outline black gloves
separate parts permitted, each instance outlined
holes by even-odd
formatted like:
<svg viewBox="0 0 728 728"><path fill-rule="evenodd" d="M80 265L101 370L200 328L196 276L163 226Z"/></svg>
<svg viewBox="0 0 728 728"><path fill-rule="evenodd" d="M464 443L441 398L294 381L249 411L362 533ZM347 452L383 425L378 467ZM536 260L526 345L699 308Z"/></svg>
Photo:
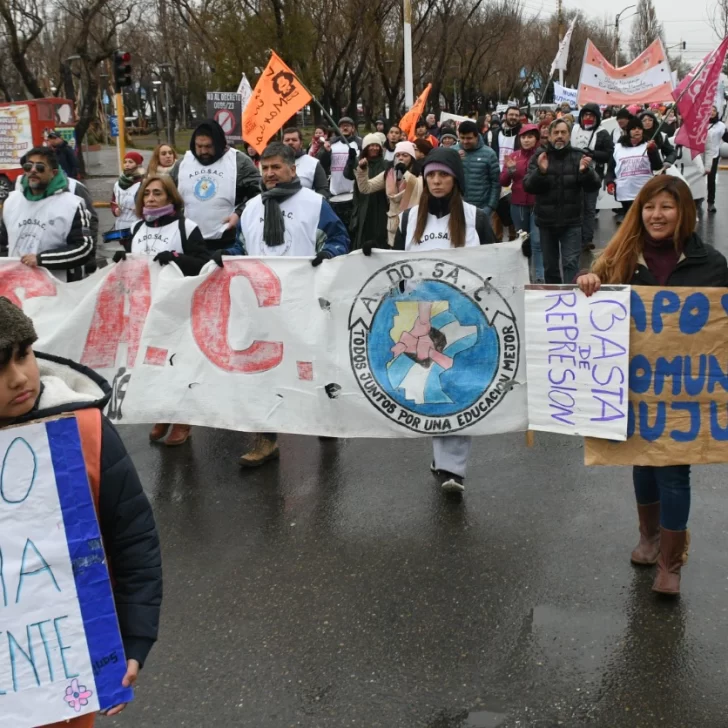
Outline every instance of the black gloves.
<svg viewBox="0 0 728 728"><path fill-rule="evenodd" d="M523 242L521 248L523 255L529 259L530 259L532 254L531 243L530 238L526 238Z"/></svg>
<svg viewBox="0 0 728 728"><path fill-rule="evenodd" d="M175 256L171 251L163 251L158 253L153 260L163 266L167 265L174 260Z"/></svg>
<svg viewBox="0 0 728 728"><path fill-rule="evenodd" d="M214 251L211 256L211 260L215 262L218 267L225 267L222 259L223 253L222 249L217 249L219 250Z"/></svg>
<svg viewBox="0 0 728 728"><path fill-rule="evenodd" d="M114 263L118 263L118 262L126 260L127 255L126 251L122 250L120 250L115 252L112 259Z"/></svg>
<svg viewBox="0 0 728 728"><path fill-rule="evenodd" d="M327 251L322 250L317 253L316 256L312 259L311 264L314 267L318 267L323 261L332 257L330 253Z"/></svg>
<svg viewBox="0 0 728 728"><path fill-rule="evenodd" d="M394 166L395 171L400 173L403 174L407 171L407 167L404 163L400 162Z"/></svg>
<svg viewBox="0 0 728 728"><path fill-rule="evenodd" d="M369 240L362 243L362 251L365 256L371 256L372 250L378 246L375 240Z"/></svg>
<svg viewBox="0 0 728 728"><path fill-rule="evenodd" d="M357 150L355 149L350 147L348 153L350 162L351 161L355 161L357 156Z"/></svg>

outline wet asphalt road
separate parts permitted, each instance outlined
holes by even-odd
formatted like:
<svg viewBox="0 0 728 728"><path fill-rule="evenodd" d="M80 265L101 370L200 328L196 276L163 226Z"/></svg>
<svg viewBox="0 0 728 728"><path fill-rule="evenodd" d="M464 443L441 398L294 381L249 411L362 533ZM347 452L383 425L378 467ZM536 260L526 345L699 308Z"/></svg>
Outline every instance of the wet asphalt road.
<svg viewBox="0 0 728 728"><path fill-rule="evenodd" d="M548 728L552 726L622 728L720 728L726 725L728 658L728 530L726 526L728 465L694 468L691 560L683 572L683 598L668 602L651 594L652 569L637 569L628 562L637 534L630 468L584 468L581 440L536 432L534 448L527 448L522 434L477 439L462 503L443 500L429 471L430 441L366 440L319 441L316 437L282 436L282 460L253 472L240 472L236 461L251 439L245 434L197 428L187 445L172 450L148 444L146 426L120 428L154 506L163 547L166 593L160 638L142 674L135 703L119 718L98 723L139 728L225 727L388 728ZM704 238L728 254L728 173L724 173L723 209L702 228ZM612 213L601 212L598 239L605 243L613 230Z"/></svg>

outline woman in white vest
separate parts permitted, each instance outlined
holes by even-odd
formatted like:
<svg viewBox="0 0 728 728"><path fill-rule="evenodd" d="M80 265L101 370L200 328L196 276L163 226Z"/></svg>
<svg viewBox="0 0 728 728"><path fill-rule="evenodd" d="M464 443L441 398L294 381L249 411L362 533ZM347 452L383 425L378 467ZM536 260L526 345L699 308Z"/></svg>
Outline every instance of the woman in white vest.
<svg viewBox="0 0 728 728"><path fill-rule="evenodd" d="M454 149L439 147L429 153L423 164L424 184L418 205L402 213L394 245L395 249L411 251L429 251L476 246L496 242L487 215L481 210L463 200L465 177L461 158ZM471 446L471 437L454 435L433 438L433 458L431 469L439 477L442 490L446 493L461 494L464 490L464 483ZM427 335L430 329L429 321L422 322L418 319L416 325L421 327L420 335ZM371 249L364 248L364 254L371 253Z"/></svg>
<svg viewBox="0 0 728 728"><path fill-rule="evenodd" d="M137 200L136 213L141 220L133 227L129 251L134 256L153 256L153 260L163 266L174 262L186 276L197 275L210 257L197 224L184 216L182 199L168 175L154 175L146 178L142 183ZM182 445L189 438L191 430L189 425L159 423L154 426L150 433L150 440L155 443L162 440L169 434L164 444L170 446ZM126 258L126 251L117 251L112 259L117 263Z"/></svg>
<svg viewBox="0 0 728 728"><path fill-rule="evenodd" d="M615 195L616 200L622 204L624 215L628 211L642 188L652 177L655 171L662 170L663 164L662 158L655 142L644 142L644 131L640 120L633 117L628 122L624 134L616 145L612 159L608 166L608 171L605 179L609 194Z"/></svg>
<svg viewBox="0 0 728 728"><path fill-rule="evenodd" d="M111 210L116 219L114 228L118 231L130 230L139 220L136 213L136 198L142 181L146 173L143 164L143 158L141 154L135 151L128 151L125 156L123 162L123 171L114 186L111 203Z"/></svg>

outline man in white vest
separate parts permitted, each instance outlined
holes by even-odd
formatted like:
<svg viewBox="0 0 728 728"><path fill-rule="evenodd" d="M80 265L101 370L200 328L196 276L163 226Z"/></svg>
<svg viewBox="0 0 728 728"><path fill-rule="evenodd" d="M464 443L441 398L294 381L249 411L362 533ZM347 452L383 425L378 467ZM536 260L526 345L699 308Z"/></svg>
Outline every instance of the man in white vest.
<svg viewBox="0 0 728 728"><path fill-rule="evenodd" d="M221 250L225 252L234 245L236 228L243 208L248 200L259 193L260 176L254 164L248 156L227 145L224 131L215 120L205 120L196 127L190 142L190 149L181 160L176 163L170 173L170 177L176 185L185 204L185 215L198 224L208 249L212 251Z"/></svg>
<svg viewBox="0 0 728 728"><path fill-rule="evenodd" d="M250 201L243 212L238 228L236 253L255 257L268 256L312 257L311 264L315 267L330 258L349 252L350 242L346 229L329 204L322 196L303 186L296 175L296 157L292 148L279 142L273 142L264 151L259 162L263 179L262 194ZM258 435L251 450L241 457L240 464L244 467L256 467L279 457L276 433L263 433Z"/></svg>
<svg viewBox="0 0 728 728"><path fill-rule="evenodd" d="M296 173L303 187L313 190L328 199L330 195L327 177L318 159L307 154L302 144L302 134L299 128L291 127L284 130L283 135L283 144L293 149L296 159Z"/></svg>
<svg viewBox="0 0 728 728"><path fill-rule="evenodd" d="M67 178L59 166L55 153L48 147L36 147L24 156L22 189L11 192L4 204L2 220L0 224L0 248L7 249L8 256L20 258L22 263L30 267L46 267L60 280L76 281L84 277L84 265L92 259L94 246L90 231L90 214L82 199L69 191Z"/></svg>

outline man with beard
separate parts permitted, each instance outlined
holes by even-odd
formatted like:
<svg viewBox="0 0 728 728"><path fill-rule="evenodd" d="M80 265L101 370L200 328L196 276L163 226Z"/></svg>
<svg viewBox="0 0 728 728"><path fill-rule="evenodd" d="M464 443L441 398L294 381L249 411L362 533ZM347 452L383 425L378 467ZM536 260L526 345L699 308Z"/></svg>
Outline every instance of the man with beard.
<svg viewBox="0 0 728 728"><path fill-rule="evenodd" d="M38 147L30 150L24 157L21 188L10 193L5 202L0 230L0 248L7 249L8 256L20 258L22 263L30 267L46 267L60 280L75 281L84 277L84 266L92 259L94 246L90 231L90 215L82 199L69 191L67 179L52 149L45 147Z"/></svg>
<svg viewBox="0 0 728 728"><path fill-rule="evenodd" d="M260 193L260 175L251 159L245 154L227 146L225 135L221 127L215 120L209 119L200 123L195 130L190 141L190 150L172 168L170 175L184 202L186 216L198 224L207 248L212 251L234 248L236 228L246 201Z"/></svg>
<svg viewBox="0 0 728 728"><path fill-rule="evenodd" d="M563 120L555 120L550 127L548 148L539 154L534 154L529 165L529 171L524 180L525 191L536 196L535 213L540 232L546 284L572 283L578 271L581 248L581 231L583 215L583 193L599 189L601 181L589 158L582 151L571 146L569 124ZM561 273L563 267L563 280Z"/></svg>
<svg viewBox="0 0 728 728"><path fill-rule="evenodd" d="M520 148L518 136L521 128L520 115L520 109L516 106L508 106L502 125L499 130L493 129L491 137L491 147L498 157L499 169L501 173L505 165L505 158ZM503 228L508 228L508 237L510 241L516 238L516 232L510 214L510 203L509 188L502 190L493 221L496 240L501 241L503 233Z"/></svg>

